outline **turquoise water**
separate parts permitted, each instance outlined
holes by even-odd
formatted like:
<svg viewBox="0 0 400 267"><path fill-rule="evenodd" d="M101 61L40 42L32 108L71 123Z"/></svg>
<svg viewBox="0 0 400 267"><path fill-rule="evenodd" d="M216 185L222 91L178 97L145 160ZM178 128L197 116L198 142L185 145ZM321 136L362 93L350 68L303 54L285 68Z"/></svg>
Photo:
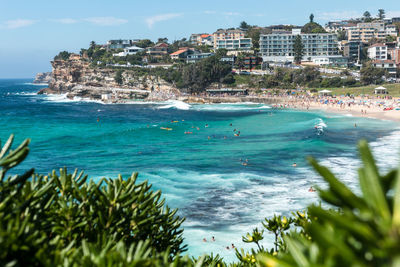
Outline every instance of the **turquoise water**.
<svg viewBox="0 0 400 267"><path fill-rule="evenodd" d="M32 139L30 155L19 170L34 166L37 172L45 174L51 170L66 166L71 173L75 168L82 169L94 179L101 177L115 177L120 173L125 177L137 171L141 180L147 179L154 185L154 189L161 189L170 207L179 208L179 214L186 217L184 234L191 255L213 252L220 253L229 260L234 259L234 252L224 248L232 243L239 247L248 248L241 241L241 236L259 224L263 218L275 214L288 214L292 211L305 208L308 204L317 200L316 195L307 191L310 186L323 183L309 168L305 158L309 155L315 156L326 165L331 167L352 187L356 186L355 173L358 163L355 145L360 138L367 138L384 168L397 164L398 141L400 137L397 123L310 111L274 110L262 104L187 105L179 102L106 105L88 101L71 101L62 96L38 96L33 93L44 87L30 84L31 80L0 80L0 139L4 142L12 132L16 135L17 143L28 137ZM267 236L263 244L271 246L272 236ZM203 238L211 239L215 235L216 242L202 242ZM326 124L321 133L313 127ZM234 136L234 129L240 132L240 136ZM169 131L160 129L160 127L173 128ZM247 167L241 163L247 159ZM297 168L292 167L292 163L297 163ZM185 135L186 130L194 133Z"/></svg>

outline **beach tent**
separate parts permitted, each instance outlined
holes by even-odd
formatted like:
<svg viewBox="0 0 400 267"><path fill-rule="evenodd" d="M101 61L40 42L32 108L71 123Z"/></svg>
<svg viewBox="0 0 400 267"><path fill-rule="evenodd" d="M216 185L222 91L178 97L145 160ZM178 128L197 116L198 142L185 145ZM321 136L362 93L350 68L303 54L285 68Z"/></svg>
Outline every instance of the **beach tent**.
<svg viewBox="0 0 400 267"><path fill-rule="evenodd" d="M318 95L326 96L333 95L331 93L333 92L329 90L323 90L318 92L320 94Z"/></svg>
<svg viewBox="0 0 400 267"><path fill-rule="evenodd" d="M374 89L376 95L377 94L387 94L387 89L385 87L381 86Z"/></svg>

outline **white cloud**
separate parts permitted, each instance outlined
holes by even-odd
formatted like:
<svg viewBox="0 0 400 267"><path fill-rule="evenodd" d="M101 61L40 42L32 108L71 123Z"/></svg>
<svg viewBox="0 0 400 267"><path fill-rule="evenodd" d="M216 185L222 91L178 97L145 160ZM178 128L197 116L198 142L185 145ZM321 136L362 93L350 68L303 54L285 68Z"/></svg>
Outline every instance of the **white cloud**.
<svg viewBox="0 0 400 267"><path fill-rule="evenodd" d="M240 16L241 14L237 12L224 12L221 14L228 16Z"/></svg>
<svg viewBox="0 0 400 267"><path fill-rule="evenodd" d="M63 18L59 19L51 19L51 21L64 24L73 24L78 22L78 20L70 18Z"/></svg>
<svg viewBox="0 0 400 267"><path fill-rule="evenodd" d="M151 28L152 28L154 24L158 22L165 21L179 17L183 15L184 14L178 13L170 13L166 14L163 14L157 15L150 17L146 18L145 21L148 27Z"/></svg>
<svg viewBox="0 0 400 267"><path fill-rule="evenodd" d="M335 20L342 20L346 19L357 18L362 16L362 12L356 11L335 11L333 12L318 12L314 15L316 15L316 20L330 21Z"/></svg>
<svg viewBox="0 0 400 267"><path fill-rule="evenodd" d="M124 24L128 22L128 20L119 18L111 17L88 17L90 18L85 18L84 21L86 21L96 25L103 26L112 26Z"/></svg>
<svg viewBox="0 0 400 267"><path fill-rule="evenodd" d="M216 14L216 11L211 10L208 10L204 11L204 14Z"/></svg>
<svg viewBox="0 0 400 267"><path fill-rule="evenodd" d="M23 27L29 26L37 22L36 20L22 19L16 19L14 20L9 20L3 23L3 25L0 25L1 28L11 29L15 29Z"/></svg>

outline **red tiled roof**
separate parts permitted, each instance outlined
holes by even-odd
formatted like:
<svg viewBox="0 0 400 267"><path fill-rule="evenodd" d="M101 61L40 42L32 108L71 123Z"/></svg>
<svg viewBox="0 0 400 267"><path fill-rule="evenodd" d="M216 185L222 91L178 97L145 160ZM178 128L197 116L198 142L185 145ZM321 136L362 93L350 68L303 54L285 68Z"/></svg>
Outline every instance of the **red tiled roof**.
<svg viewBox="0 0 400 267"><path fill-rule="evenodd" d="M168 44L163 43L159 43L154 46L155 47L168 47Z"/></svg>
<svg viewBox="0 0 400 267"><path fill-rule="evenodd" d="M189 50L187 49L189 48L184 48L186 49L180 49L177 51L170 54L171 56L178 55L179 55Z"/></svg>
<svg viewBox="0 0 400 267"><path fill-rule="evenodd" d="M199 37L204 38L206 38L212 35L208 34L203 34Z"/></svg>

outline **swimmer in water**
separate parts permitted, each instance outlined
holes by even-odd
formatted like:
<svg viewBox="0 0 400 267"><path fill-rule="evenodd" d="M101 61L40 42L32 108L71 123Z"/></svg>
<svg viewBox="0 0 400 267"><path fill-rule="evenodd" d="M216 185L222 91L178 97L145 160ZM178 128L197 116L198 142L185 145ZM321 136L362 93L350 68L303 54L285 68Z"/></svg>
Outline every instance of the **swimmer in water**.
<svg viewBox="0 0 400 267"><path fill-rule="evenodd" d="M206 238L203 238L203 242L207 242Z"/></svg>
<svg viewBox="0 0 400 267"><path fill-rule="evenodd" d="M294 163L293 162L292 167L297 167L297 165L298 164Z"/></svg>
<svg viewBox="0 0 400 267"><path fill-rule="evenodd" d="M357 127L357 124L355 122L354 127Z"/></svg>
<svg viewBox="0 0 400 267"><path fill-rule="evenodd" d="M215 239L213 235L212 237L212 241L215 242Z"/></svg>
<svg viewBox="0 0 400 267"><path fill-rule="evenodd" d="M309 192L316 192L316 190L311 186L308 191Z"/></svg>
<svg viewBox="0 0 400 267"><path fill-rule="evenodd" d="M207 123L205 126L205 128L208 128L209 127Z"/></svg>

